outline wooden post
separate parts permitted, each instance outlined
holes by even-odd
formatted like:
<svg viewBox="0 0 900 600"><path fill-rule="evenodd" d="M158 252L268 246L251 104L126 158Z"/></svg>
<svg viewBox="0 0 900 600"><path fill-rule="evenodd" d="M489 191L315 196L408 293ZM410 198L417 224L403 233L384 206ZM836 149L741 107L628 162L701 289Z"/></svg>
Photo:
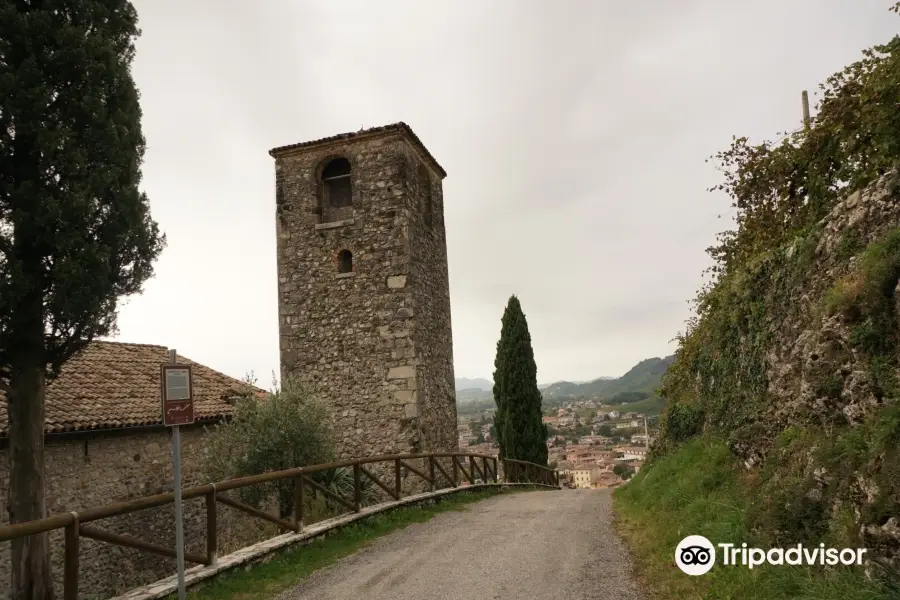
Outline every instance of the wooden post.
<svg viewBox="0 0 900 600"><path fill-rule="evenodd" d="M395 492L398 499L401 497L401 460L396 458L394 467L395 483Z"/></svg>
<svg viewBox="0 0 900 600"><path fill-rule="evenodd" d="M207 559L210 565L215 565L217 561L217 526L216 493L215 484L213 484L212 491L207 494L205 499L206 505L207 539L206 537L207 547Z"/></svg>
<svg viewBox="0 0 900 600"><path fill-rule="evenodd" d="M294 482L294 506L295 522L297 527L297 531L303 531L303 525L305 509L304 503L305 497L304 482L302 473L296 476Z"/></svg>
<svg viewBox="0 0 900 600"><path fill-rule="evenodd" d="M499 482L499 476L498 459L499 458L495 457L492 459L493 465L493 474L494 482L497 483Z"/></svg>
<svg viewBox="0 0 900 600"><path fill-rule="evenodd" d="M429 455L429 476L431 480L430 491L433 492L437 489L436 483L435 468L435 457Z"/></svg>
<svg viewBox="0 0 900 600"><path fill-rule="evenodd" d="M354 509L357 513L361 511L361 466L358 460L353 464L354 482Z"/></svg>
<svg viewBox="0 0 900 600"><path fill-rule="evenodd" d="M488 460L485 456L482 459L482 465L483 483L486 484L488 483L488 475L489 471L487 466Z"/></svg>
<svg viewBox="0 0 900 600"><path fill-rule="evenodd" d="M802 93L802 99L803 121L804 128L808 131L811 127L811 123L809 103L808 94L805 89Z"/></svg>
<svg viewBox="0 0 900 600"><path fill-rule="evenodd" d="M453 483L454 487L458 487L460 482L459 478L458 469L458 464L455 456L451 457L452 469L452 473Z"/></svg>
<svg viewBox="0 0 900 600"><path fill-rule="evenodd" d="M469 478L473 484L476 480L475 475L476 475L475 466L475 458L471 455L467 458L469 458L469 466L470 476Z"/></svg>
<svg viewBox="0 0 900 600"><path fill-rule="evenodd" d="M80 544L79 529L79 519L77 513L73 513L74 520L65 529L64 600L77 600L78 596L79 562L79 548Z"/></svg>

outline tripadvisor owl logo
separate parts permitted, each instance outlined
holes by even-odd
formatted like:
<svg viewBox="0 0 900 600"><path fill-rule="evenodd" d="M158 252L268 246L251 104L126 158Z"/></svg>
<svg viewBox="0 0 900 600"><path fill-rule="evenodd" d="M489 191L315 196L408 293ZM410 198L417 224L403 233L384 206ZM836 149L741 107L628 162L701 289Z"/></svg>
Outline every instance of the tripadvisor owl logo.
<svg viewBox="0 0 900 600"><path fill-rule="evenodd" d="M839 564L860 566L864 564L865 548L827 548L823 542L816 547L806 547L801 544L786 548L771 548L767 550L748 546L748 544L722 543L715 545L706 538L698 535L690 535L679 543L675 551L675 563L685 573L693 576L702 575L710 571L716 562L716 546L721 550L721 565L726 566L742 566L751 569L764 565L783 565L834 566Z"/></svg>
<svg viewBox="0 0 900 600"><path fill-rule="evenodd" d="M707 538L697 535L690 535L682 540L675 549L675 560L676 564L684 573L694 576L702 575L708 572L715 564L715 547Z"/></svg>

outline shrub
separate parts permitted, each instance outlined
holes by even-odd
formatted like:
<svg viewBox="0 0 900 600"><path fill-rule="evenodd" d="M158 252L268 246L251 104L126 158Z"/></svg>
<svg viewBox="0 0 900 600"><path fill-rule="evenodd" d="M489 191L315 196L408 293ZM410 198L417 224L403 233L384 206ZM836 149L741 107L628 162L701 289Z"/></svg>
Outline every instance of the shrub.
<svg viewBox="0 0 900 600"><path fill-rule="evenodd" d="M669 407L664 416L662 426L664 432L664 437L668 440L676 443L685 441L699 434L702 430L704 419L704 415L702 410L694 406L683 404L674 404Z"/></svg>
<svg viewBox="0 0 900 600"><path fill-rule="evenodd" d="M237 400L231 420L208 429L204 465L206 474L215 480L252 475L306 465L326 463L333 459L334 446L326 412L297 382L289 380L283 383L282 387L262 396L247 394ZM257 507L273 496L277 497L281 516L287 516L293 509L293 480L283 480L239 489L237 492L242 501ZM317 479L325 479L327 474L317 474Z"/></svg>

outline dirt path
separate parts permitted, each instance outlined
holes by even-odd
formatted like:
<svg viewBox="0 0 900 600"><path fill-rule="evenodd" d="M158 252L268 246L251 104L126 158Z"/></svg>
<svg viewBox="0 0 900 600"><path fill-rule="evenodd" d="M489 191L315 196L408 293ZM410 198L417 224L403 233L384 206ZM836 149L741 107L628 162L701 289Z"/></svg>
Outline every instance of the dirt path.
<svg viewBox="0 0 900 600"><path fill-rule="evenodd" d="M565 490L530 492L499 496L471 505L466 511L443 513L426 523L416 524L381 539L362 551L316 573L299 586L281 595L278 600L344 600L350 598L364 598L368 600L518 600L528 598L544 600L644 600L631 575L627 553L611 527L611 499L609 490Z"/></svg>

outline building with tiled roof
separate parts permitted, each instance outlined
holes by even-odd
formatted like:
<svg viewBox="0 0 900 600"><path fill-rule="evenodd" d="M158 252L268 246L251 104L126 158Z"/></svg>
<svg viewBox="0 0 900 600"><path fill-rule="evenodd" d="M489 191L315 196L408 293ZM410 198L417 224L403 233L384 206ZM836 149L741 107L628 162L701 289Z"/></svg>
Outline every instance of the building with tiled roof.
<svg viewBox="0 0 900 600"><path fill-rule="evenodd" d="M157 425L161 425L160 366L168 361L168 349L162 346L101 341L95 341L64 365L58 378L48 384L45 400L45 433L52 434L77 431L119 429ZM216 421L228 416L231 412L234 397L250 388L247 384L179 355L176 362L192 365L196 420L202 422ZM5 395L0 390L0 438L7 435L8 420Z"/></svg>
<svg viewBox="0 0 900 600"><path fill-rule="evenodd" d="M169 491L173 488L171 429L161 424L160 366L168 361L168 349L163 346L94 341L64 365L58 378L48 383L45 398L45 433L44 458L46 506L49 514L60 514ZM196 424L181 426L181 458L184 487L209 481L203 472L206 429L232 414L234 397L249 390L261 395L265 392L180 355L176 362L192 365ZM165 558L104 543L85 541L82 546L79 591L87 597L107 597L169 575L173 567ZM100 528L173 547L175 541L171 505L100 521ZM219 509L220 552L232 551L265 538L252 517ZM0 393L0 506L6 506L9 484L7 400ZM185 534L188 545L204 544L205 508L201 502L185 502ZM0 544L0 581L10 581L9 544ZM61 530L50 535L52 547L61 548ZM0 509L0 525L7 524L8 512Z"/></svg>

